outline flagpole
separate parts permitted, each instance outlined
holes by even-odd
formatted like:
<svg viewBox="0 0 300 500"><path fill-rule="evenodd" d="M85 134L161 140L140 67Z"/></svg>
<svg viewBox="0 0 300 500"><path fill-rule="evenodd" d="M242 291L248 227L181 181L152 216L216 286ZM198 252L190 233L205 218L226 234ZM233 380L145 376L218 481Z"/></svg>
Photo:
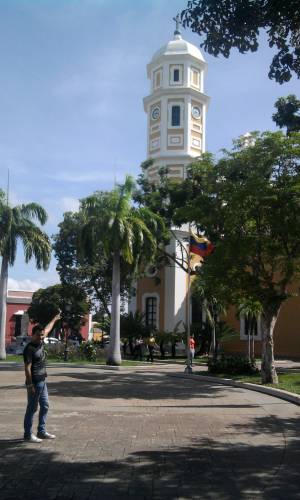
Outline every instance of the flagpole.
<svg viewBox="0 0 300 500"><path fill-rule="evenodd" d="M190 247L191 229L191 225L189 222L189 229L188 250L187 254L188 262L188 274L187 297L187 341L186 352L187 356L186 367L184 371L187 375L192 373L191 359L190 348L190 293L191 271L191 256Z"/></svg>
<svg viewBox="0 0 300 500"><path fill-rule="evenodd" d="M9 204L9 197L10 181L10 172L8 167L7 182L7 207Z"/></svg>

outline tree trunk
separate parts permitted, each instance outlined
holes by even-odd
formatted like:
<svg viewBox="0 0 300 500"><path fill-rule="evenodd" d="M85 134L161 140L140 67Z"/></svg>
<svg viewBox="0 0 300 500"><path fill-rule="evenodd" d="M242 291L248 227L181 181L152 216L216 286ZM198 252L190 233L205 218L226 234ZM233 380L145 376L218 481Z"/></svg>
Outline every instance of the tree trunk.
<svg viewBox="0 0 300 500"><path fill-rule="evenodd" d="M176 358L176 342L172 342L171 346L172 358Z"/></svg>
<svg viewBox="0 0 300 500"><path fill-rule="evenodd" d="M255 324L253 324L252 335L252 358L251 358L254 362L255 360ZM254 321L257 322L258 320L258 318L255 318Z"/></svg>
<svg viewBox="0 0 300 500"><path fill-rule="evenodd" d="M0 281L0 359L2 360L6 359L6 350L5 346L6 332L6 319L7 297L7 293L8 271L8 257L3 257L2 259Z"/></svg>
<svg viewBox="0 0 300 500"><path fill-rule="evenodd" d="M249 328L248 333L248 359L250 363L251 360L251 331Z"/></svg>
<svg viewBox="0 0 300 500"><path fill-rule="evenodd" d="M120 336L120 255L119 251L115 251L113 258L113 265L112 288L111 320L110 335L110 341L108 349L108 353L107 364L117 366L121 365L121 359Z"/></svg>
<svg viewBox="0 0 300 500"><path fill-rule="evenodd" d="M275 367L274 352L274 344L273 335L274 329L279 312L280 308L275 312L263 311L261 319L262 331L262 358L261 369L262 383L267 383L278 384L278 378Z"/></svg>

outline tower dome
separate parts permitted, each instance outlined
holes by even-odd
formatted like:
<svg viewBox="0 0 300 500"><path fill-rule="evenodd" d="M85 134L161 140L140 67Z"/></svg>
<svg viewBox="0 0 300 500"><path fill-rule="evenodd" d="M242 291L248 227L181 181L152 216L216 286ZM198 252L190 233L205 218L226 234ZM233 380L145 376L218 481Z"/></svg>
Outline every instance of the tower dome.
<svg viewBox="0 0 300 500"><path fill-rule="evenodd" d="M188 42L182 38L180 34L175 34L173 39L159 49L154 54L152 58L151 63L152 64L156 62L161 58L165 56L182 55L189 55L205 63L205 60L201 52L196 46Z"/></svg>

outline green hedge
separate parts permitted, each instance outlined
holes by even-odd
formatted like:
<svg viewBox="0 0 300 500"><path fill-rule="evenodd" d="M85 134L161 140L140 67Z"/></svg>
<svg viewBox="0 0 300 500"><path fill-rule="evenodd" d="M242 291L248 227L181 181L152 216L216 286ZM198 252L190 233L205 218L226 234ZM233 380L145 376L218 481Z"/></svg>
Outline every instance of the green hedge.
<svg viewBox="0 0 300 500"><path fill-rule="evenodd" d="M249 361L248 357L242 356L227 356L223 355L216 360L212 359L209 359L208 364L208 369L210 373L219 373L230 374L247 374L251 375L259 372L255 362L256 361Z"/></svg>

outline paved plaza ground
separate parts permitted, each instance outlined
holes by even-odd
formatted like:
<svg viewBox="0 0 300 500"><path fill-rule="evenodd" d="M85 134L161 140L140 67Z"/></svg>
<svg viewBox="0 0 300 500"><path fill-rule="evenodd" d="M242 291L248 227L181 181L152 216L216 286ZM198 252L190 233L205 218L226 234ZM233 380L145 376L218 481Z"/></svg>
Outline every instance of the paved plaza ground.
<svg viewBox="0 0 300 500"><path fill-rule="evenodd" d="M182 366L154 366L125 368L120 371L110 371L105 368L50 367L48 381L51 406L47 429L57 435L56 441L45 441L37 445L22 442L22 423L26 399L23 370L14 366L0 366L1 409L0 414L0 500L13 499L85 499L92 500L128 499L279 499L292 500L300 498L300 410L299 406L256 392L205 381L203 377L190 377L182 375Z"/></svg>

